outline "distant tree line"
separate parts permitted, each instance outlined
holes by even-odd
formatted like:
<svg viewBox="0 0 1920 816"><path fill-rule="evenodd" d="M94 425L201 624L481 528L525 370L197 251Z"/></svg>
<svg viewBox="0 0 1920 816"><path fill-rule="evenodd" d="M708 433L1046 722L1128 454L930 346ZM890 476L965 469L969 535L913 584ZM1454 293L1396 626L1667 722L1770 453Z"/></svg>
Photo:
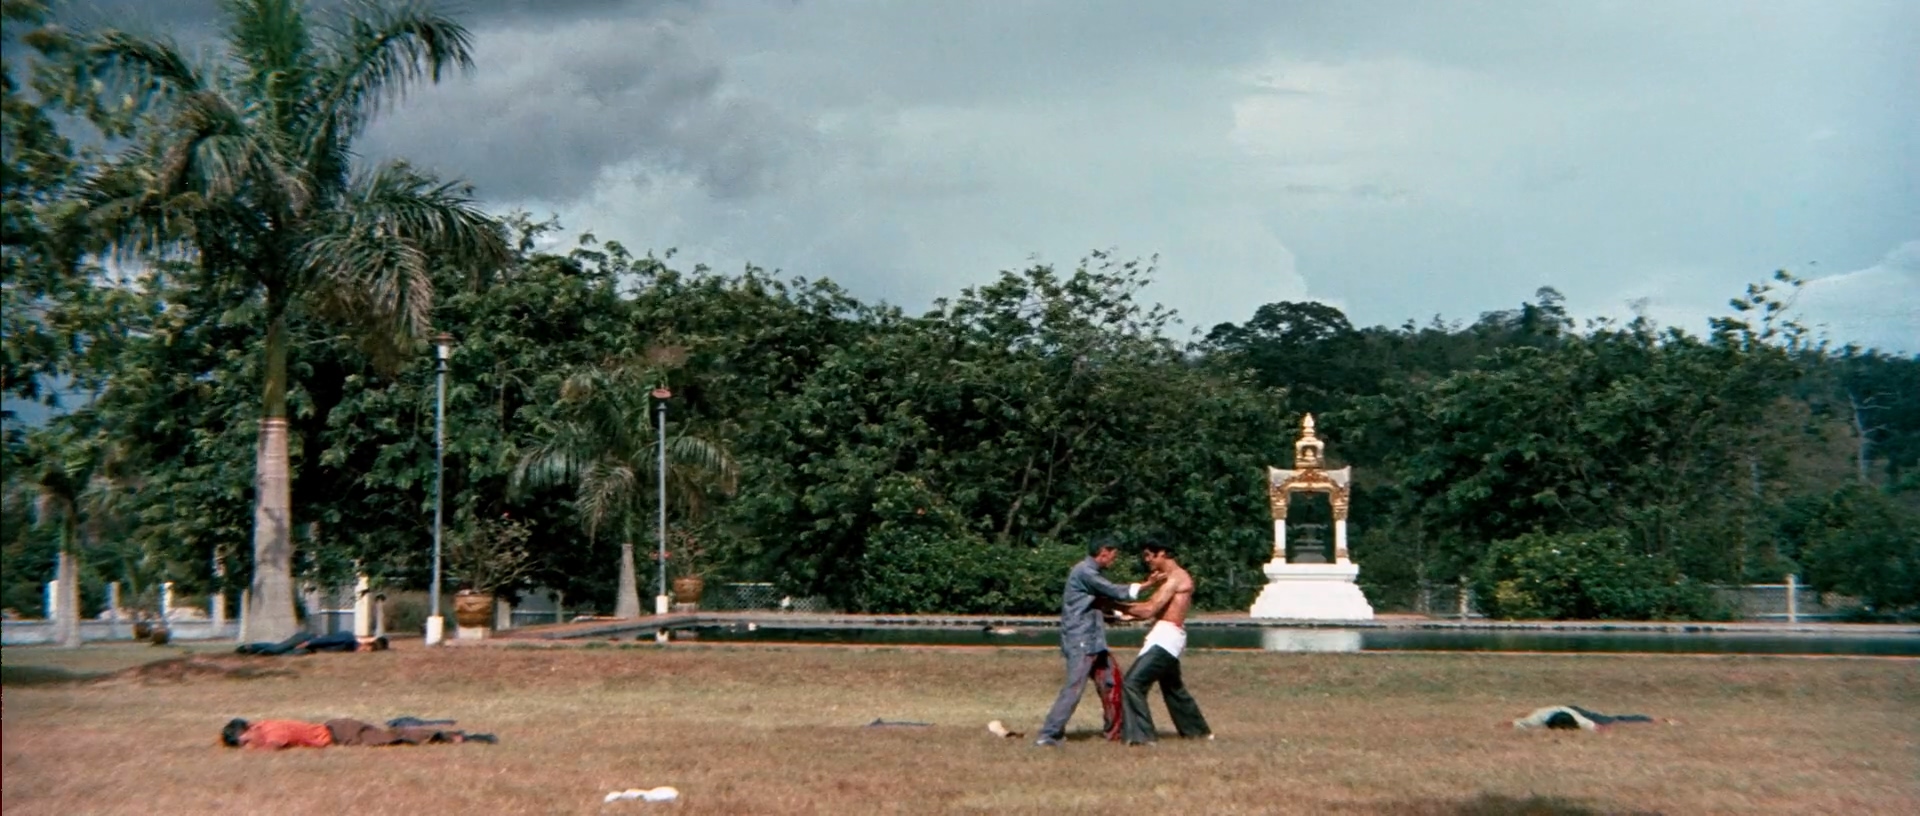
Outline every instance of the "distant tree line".
<svg viewBox="0 0 1920 816"><path fill-rule="evenodd" d="M1263 467L1288 465L1301 415L1313 412L1334 460L1356 466L1351 549L1375 606L1408 607L1424 586L1469 584L1488 613L1508 617L1720 617L1708 584L1780 580L1787 572L1863 601L1863 616L1912 614L1920 596L1920 358L1820 343L1794 322L1790 274L1750 287L1702 336L1640 320L1575 325L1556 291L1474 321L1359 327L1324 303L1281 302L1183 339L1171 312L1139 298L1153 264L1098 251L1070 270L1044 265L999 273L918 315L856 298L828 280L689 268L588 235L569 251L541 251L557 222L479 212L463 189L398 163L359 169L350 140L400 85L470 63L464 28L414 7L355 12L336 41L309 36L297 8L273 0L237 5L227 61L200 67L160 40L52 27L39 3L4 0L9 30L36 50L31 63L7 54L4 112L4 393L47 402L56 382L84 395L40 427L6 421L3 605L37 614L42 583L61 571L91 609L112 580L135 594L170 580L184 593L253 589L257 615L292 625L290 587L365 571L393 586L424 586L430 570L435 392L432 334L456 337L448 386L446 493L450 536L472 536L503 514L530 531L531 569L503 591L550 586L574 602L634 615L653 543L654 388L668 388L670 567L717 581L761 581L867 612L1046 612L1056 606L1060 578L1091 536L1163 531L1182 546L1204 608L1247 608L1271 546ZM91 127L105 148L79 149L67 128ZM1324 501L1295 508L1295 522L1324 517Z"/></svg>

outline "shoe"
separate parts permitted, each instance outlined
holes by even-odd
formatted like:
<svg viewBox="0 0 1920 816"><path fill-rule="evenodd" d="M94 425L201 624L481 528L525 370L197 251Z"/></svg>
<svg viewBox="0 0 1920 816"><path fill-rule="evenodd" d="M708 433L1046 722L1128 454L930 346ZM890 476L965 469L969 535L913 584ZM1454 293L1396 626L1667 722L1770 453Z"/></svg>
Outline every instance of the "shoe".
<svg viewBox="0 0 1920 816"><path fill-rule="evenodd" d="M1050 737L1041 737L1035 741L1034 746L1037 747L1057 748L1062 746L1061 741Z"/></svg>

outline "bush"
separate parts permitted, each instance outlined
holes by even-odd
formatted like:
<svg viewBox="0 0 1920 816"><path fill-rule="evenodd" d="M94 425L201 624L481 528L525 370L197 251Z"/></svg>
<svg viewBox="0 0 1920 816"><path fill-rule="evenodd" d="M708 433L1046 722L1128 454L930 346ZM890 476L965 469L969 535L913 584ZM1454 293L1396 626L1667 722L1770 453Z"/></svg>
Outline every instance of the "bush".
<svg viewBox="0 0 1920 816"><path fill-rule="evenodd" d="M1058 610L1060 587L1068 570L1085 552L1060 543L1032 546L991 544L973 536L952 536L930 527L904 527L885 522L871 535L861 559L860 582L853 596L860 610L873 613L1044 614Z"/></svg>
<svg viewBox="0 0 1920 816"><path fill-rule="evenodd" d="M1816 589L1859 597L1870 613L1898 616L1899 610L1920 607L1920 515L1884 494L1857 486L1836 491L1819 514L1819 523L1809 530L1802 557L1810 581Z"/></svg>
<svg viewBox="0 0 1920 816"><path fill-rule="evenodd" d="M1680 576L1670 561L1632 552L1622 531L1610 529L1589 533L1550 535L1537 533L1495 543L1488 548L1473 579L1479 605L1490 617L1506 619L1622 619L1626 620L1723 619L1728 617L1705 586Z"/></svg>
<svg viewBox="0 0 1920 816"><path fill-rule="evenodd" d="M427 593L416 592L387 592L384 616L387 633L421 633L425 631L425 621L430 615Z"/></svg>
<svg viewBox="0 0 1920 816"><path fill-rule="evenodd" d="M918 480L896 476L883 481L877 488L873 510L878 521L869 527L851 591L845 595L855 610L873 613L1033 614L1057 611L1065 573L1084 552L1058 543L991 543L970 529L966 520L952 507L931 494Z"/></svg>

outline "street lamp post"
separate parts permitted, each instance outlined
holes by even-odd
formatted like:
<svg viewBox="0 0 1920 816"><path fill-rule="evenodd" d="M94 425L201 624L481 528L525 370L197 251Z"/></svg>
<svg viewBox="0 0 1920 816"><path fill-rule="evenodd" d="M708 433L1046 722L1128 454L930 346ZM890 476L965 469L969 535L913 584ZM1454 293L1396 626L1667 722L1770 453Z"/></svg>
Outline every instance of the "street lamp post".
<svg viewBox="0 0 1920 816"><path fill-rule="evenodd" d="M444 619L441 613L444 463L444 432L447 370L453 343L452 335L442 332L433 339L437 350L437 381L435 447L436 467L434 489L434 510L432 583L430 589L430 615L426 620L426 645L435 645L444 641Z"/></svg>
<svg viewBox="0 0 1920 816"><path fill-rule="evenodd" d="M669 600L666 575L667 558L666 545L666 482L667 478L666 449L666 427L667 399L671 397L671 390L664 386L653 388L652 395L655 399L657 457L657 521L658 593L656 597L656 614L666 614L669 610Z"/></svg>

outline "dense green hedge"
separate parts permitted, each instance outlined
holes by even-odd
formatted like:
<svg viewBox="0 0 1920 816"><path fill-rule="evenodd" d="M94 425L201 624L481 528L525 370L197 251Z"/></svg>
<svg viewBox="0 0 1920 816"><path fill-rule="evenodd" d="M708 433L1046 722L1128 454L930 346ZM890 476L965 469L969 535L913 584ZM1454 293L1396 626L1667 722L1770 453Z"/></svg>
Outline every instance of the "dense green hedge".
<svg viewBox="0 0 1920 816"><path fill-rule="evenodd" d="M1585 533L1531 534L1495 543L1489 548L1474 578L1475 592L1482 610L1491 617L1507 619L1726 619L1730 613L1716 603L1707 587L1680 575L1670 559L1632 551L1625 533L1615 528Z"/></svg>

